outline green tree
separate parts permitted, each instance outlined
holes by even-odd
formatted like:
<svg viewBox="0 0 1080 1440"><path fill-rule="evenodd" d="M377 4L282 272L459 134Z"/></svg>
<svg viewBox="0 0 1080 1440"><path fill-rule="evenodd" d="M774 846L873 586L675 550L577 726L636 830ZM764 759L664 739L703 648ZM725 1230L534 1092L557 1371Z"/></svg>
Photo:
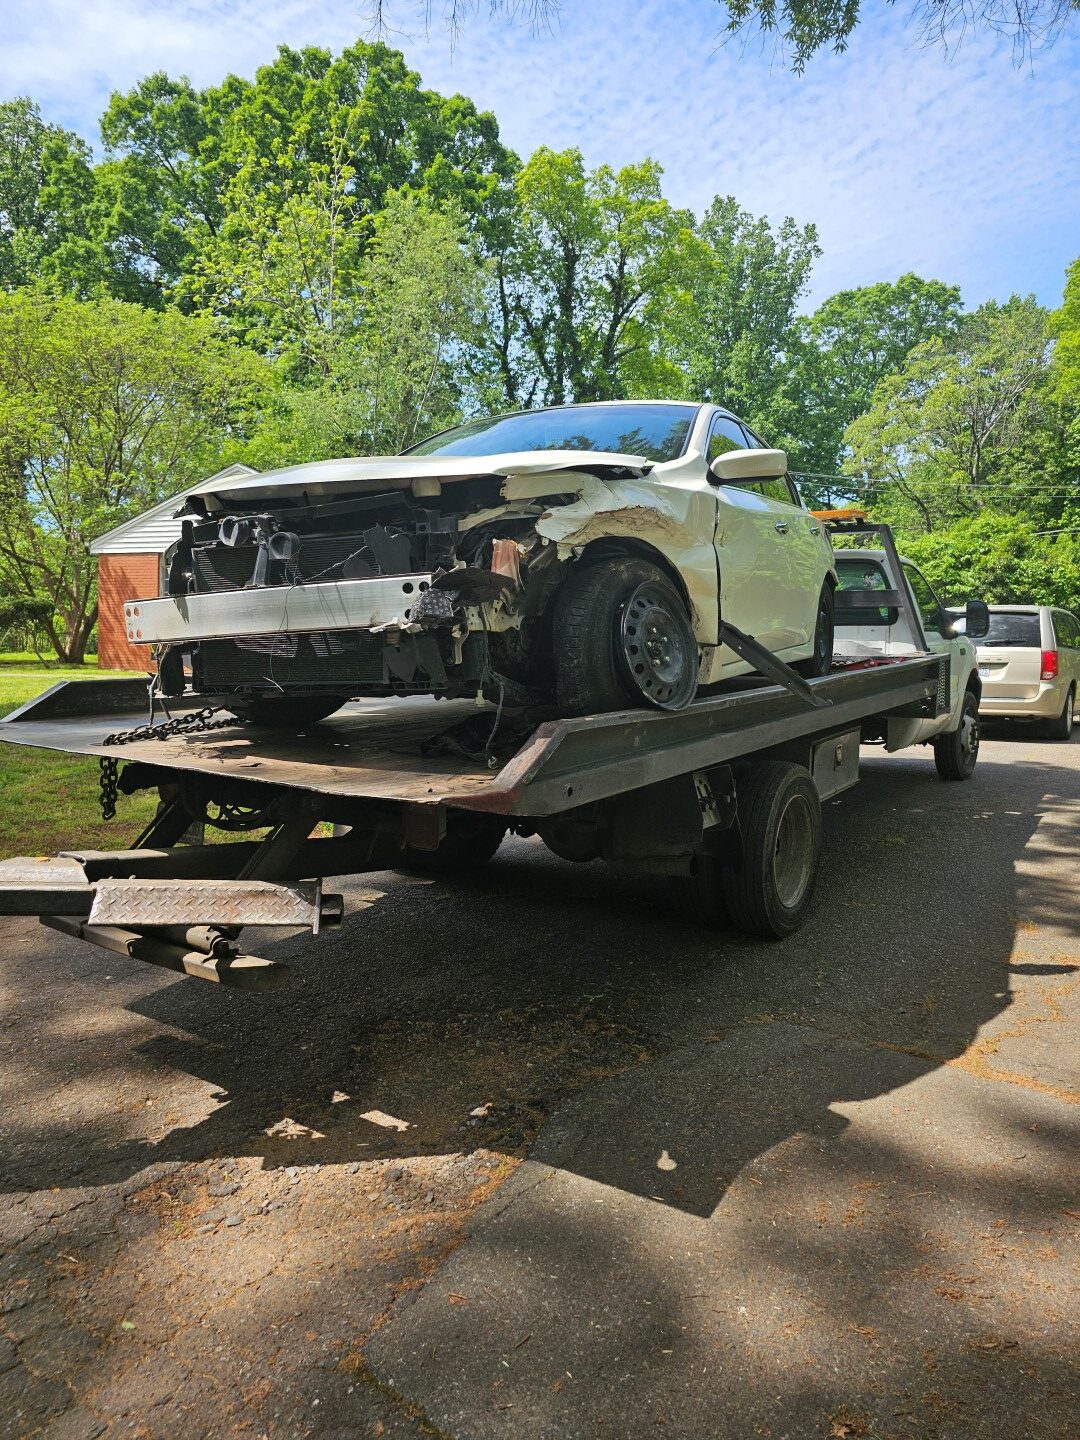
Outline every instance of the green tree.
<svg viewBox="0 0 1080 1440"><path fill-rule="evenodd" d="M427 434L456 422L460 416L468 371L465 352L476 344L484 273L458 213L437 208L411 192L398 192L373 222L373 241L357 268L348 329L340 328L327 338L322 353L326 369L305 386L286 374L274 412L261 429L247 456L257 467L357 453L397 453Z"/></svg>
<svg viewBox="0 0 1080 1440"><path fill-rule="evenodd" d="M654 342L656 309L678 270L692 221L688 213L674 210L660 194L661 168L651 160L614 171L604 165L589 173L578 150L555 152L542 146L517 176L513 242L497 259L494 307L500 377L505 400L512 405L619 398L647 366L644 359Z"/></svg>
<svg viewBox="0 0 1080 1440"><path fill-rule="evenodd" d="M1068 268L1063 304L1054 317L1055 348L1052 363L1052 374L1055 398L1060 408L1067 448L1075 479L1080 483L1080 258Z"/></svg>
<svg viewBox="0 0 1080 1440"><path fill-rule="evenodd" d="M691 398L711 400L729 407L772 439L782 419L777 406L794 337L795 309L806 288L813 263L820 253L814 226L800 227L789 216L774 229L765 218L752 216L729 196L715 198L699 224L685 283L671 296L662 319L665 331L661 346L683 377L682 392Z"/></svg>
<svg viewBox="0 0 1080 1440"><path fill-rule="evenodd" d="M775 406L778 435L787 439L794 466L824 476L835 475L842 462L846 427L870 408L875 389L886 376L901 370L913 348L931 339L955 334L962 309L959 289L909 273L893 281L838 292L823 302L811 316L797 319L786 372Z"/></svg>
<svg viewBox="0 0 1080 1440"><path fill-rule="evenodd" d="M404 187L423 191L439 202L454 202L482 235L516 166L516 158L499 142L497 121L460 96L445 97L424 89L399 52L385 45L358 42L335 57L325 49L280 47L276 59L258 70L253 81L229 75L219 86L197 91L187 80L152 74L126 95L114 95L101 125L109 161L101 178L113 197L111 242L132 258L133 269L160 303L200 272L205 249L219 250L228 237L231 206L258 207L266 224L296 195L310 194L330 173L347 171L351 222L360 228L384 207L391 192Z"/></svg>
<svg viewBox="0 0 1080 1440"><path fill-rule="evenodd" d="M963 318L952 337L932 339L913 349L904 368L878 384L870 410L851 424L844 439L851 453L845 468L864 479L879 515L929 531L985 509L1008 509L1025 502L1026 492L1044 493L1046 478L1025 477L1016 461L1027 453L1031 436L1042 431L1047 423L1050 334L1049 314L1032 297L1012 297L1004 306L990 301Z"/></svg>
<svg viewBox="0 0 1080 1440"><path fill-rule="evenodd" d="M65 288L88 291L102 280L105 268L104 254L94 234L95 188L89 147L73 133L44 121L37 106L26 97L0 103L0 289L11 289L45 278Z"/></svg>
<svg viewBox="0 0 1080 1440"><path fill-rule="evenodd" d="M210 321L168 312L160 314L114 300L81 301L26 289L0 297L0 589L10 595L49 599L54 612L48 634L59 658L80 661L96 620L96 565L87 552L91 539L211 472L238 450L247 435L265 384L265 366L257 358L218 338Z"/></svg>
<svg viewBox="0 0 1080 1440"><path fill-rule="evenodd" d="M906 20L921 43L936 43L948 48L960 43L968 33L981 31L1010 38L1018 58L1058 38L1080 6L1080 0L973 0L917 0ZM858 0L757 0L721 0L728 12L727 30L731 35L760 33L773 39L797 73L801 73L810 59L822 48L843 52L862 15Z"/></svg>
<svg viewBox="0 0 1080 1440"><path fill-rule="evenodd" d="M1017 515L986 511L957 521L946 529L920 534L901 535L904 551L918 564L947 603L963 603L969 598L980 598L990 603L1029 603L1055 605L1075 609L1080 602L1080 535L1041 535L1029 521Z"/></svg>

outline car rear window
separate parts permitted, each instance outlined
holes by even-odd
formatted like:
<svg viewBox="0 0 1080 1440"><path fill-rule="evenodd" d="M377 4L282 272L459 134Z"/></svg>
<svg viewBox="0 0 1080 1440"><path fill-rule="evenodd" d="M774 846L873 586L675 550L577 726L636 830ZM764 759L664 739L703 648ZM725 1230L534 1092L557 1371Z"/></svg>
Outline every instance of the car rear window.
<svg viewBox="0 0 1080 1440"><path fill-rule="evenodd" d="M989 631L985 637L979 637L978 646L1028 647L1037 649L1041 647L1040 616L1036 613L991 612Z"/></svg>

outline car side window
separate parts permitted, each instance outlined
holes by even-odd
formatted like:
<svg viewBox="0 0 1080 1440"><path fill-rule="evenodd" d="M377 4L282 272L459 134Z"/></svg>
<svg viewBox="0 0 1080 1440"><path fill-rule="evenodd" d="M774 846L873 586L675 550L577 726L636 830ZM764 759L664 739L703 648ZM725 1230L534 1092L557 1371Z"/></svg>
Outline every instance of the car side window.
<svg viewBox="0 0 1080 1440"><path fill-rule="evenodd" d="M709 464L720 455L736 450L748 448L745 436L741 427L733 418L718 414L713 420L707 443L707 460Z"/></svg>
<svg viewBox="0 0 1080 1440"><path fill-rule="evenodd" d="M944 617L941 604L926 579L913 565L905 563L903 569L925 632L932 632L940 636L944 635Z"/></svg>

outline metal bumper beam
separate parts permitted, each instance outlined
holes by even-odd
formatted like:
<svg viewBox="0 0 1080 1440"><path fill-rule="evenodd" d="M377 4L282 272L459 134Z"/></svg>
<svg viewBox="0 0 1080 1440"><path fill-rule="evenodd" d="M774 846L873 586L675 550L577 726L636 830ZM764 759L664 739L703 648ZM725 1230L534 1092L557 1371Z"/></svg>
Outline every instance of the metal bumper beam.
<svg viewBox="0 0 1080 1440"><path fill-rule="evenodd" d="M431 584L432 574L424 573L397 576L252 588L214 593L128 601L124 606L125 630L130 644L172 643L289 633L363 629L409 623L411 608Z"/></svg>

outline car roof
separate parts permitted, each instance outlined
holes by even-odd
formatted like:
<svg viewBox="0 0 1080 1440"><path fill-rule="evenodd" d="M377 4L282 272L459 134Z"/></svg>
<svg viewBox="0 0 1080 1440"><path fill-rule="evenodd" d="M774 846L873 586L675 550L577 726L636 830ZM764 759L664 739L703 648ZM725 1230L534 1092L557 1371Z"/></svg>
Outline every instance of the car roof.
<svg viewBox="0 0 1080 1440"><path fill-rule="evenodd" d="M992 604L987 607L993 613L1036 613L1058 607L1053 607L1044 605L1024 604Z"/></svg>

